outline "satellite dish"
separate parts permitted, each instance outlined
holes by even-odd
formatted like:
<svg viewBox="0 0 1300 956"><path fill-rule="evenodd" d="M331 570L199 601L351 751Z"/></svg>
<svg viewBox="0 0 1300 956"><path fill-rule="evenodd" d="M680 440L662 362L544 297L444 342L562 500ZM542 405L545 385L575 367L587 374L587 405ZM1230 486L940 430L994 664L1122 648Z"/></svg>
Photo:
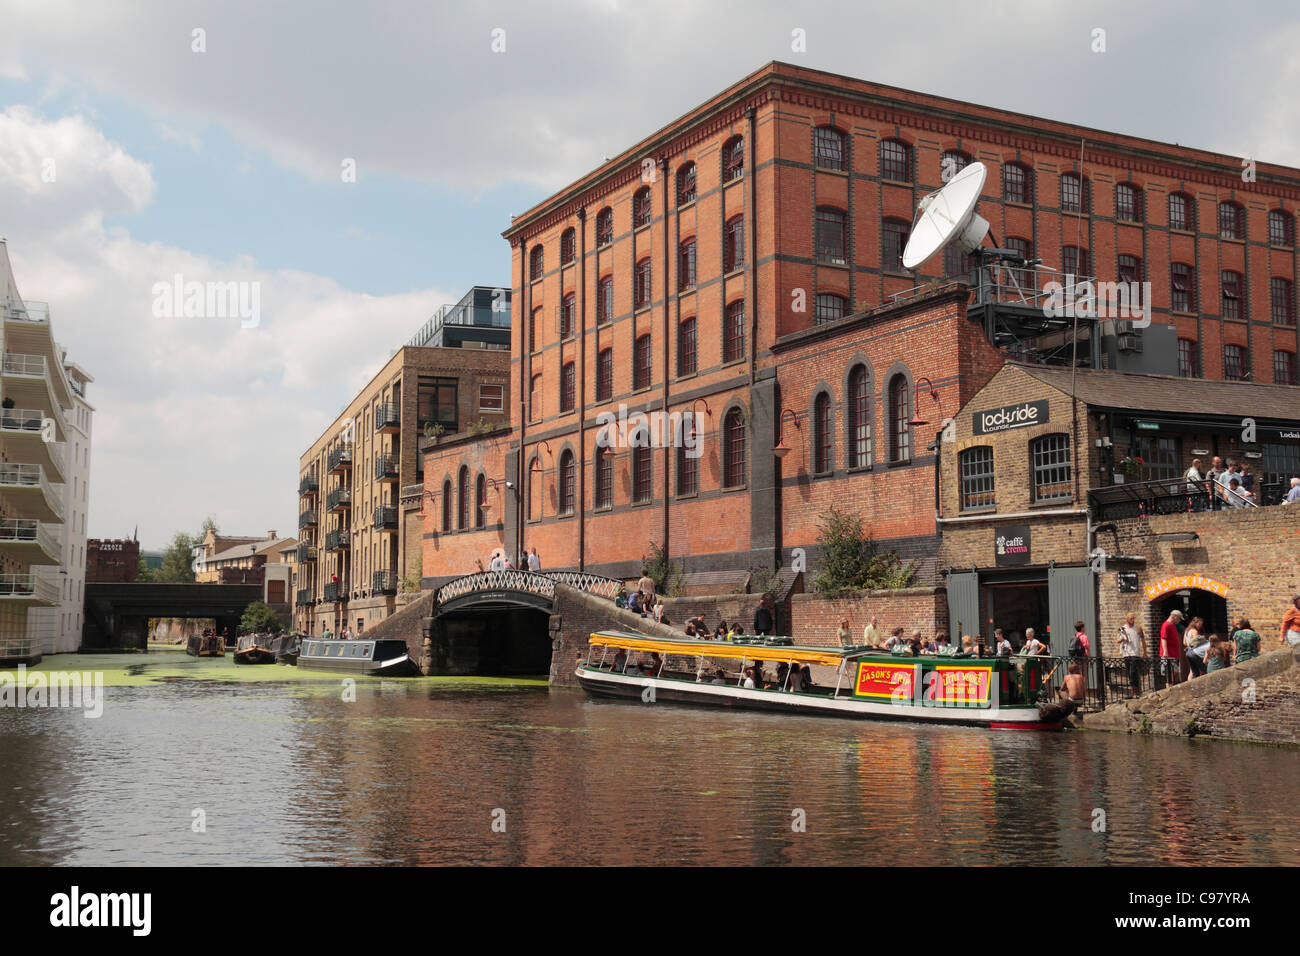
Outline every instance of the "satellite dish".
<svg viewBox="0 0 1300 956"><path fill-rule="evenodd" d="M974 162L965 167L942 188L922 199L902 259L905 268L914 269L951 244L965 255L977 249L990 228L987 220L974 212L988 171L982 163Z"/></svg>

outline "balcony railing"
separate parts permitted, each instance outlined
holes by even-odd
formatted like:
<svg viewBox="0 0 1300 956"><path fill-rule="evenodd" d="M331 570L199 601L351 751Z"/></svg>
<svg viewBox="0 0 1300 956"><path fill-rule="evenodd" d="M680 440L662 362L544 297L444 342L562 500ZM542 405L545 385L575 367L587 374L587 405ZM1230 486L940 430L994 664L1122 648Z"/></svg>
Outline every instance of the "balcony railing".
<svg viewBox="0 0 1300 956"><path fill-rule="evenodd" d="M43 411L36 409L27 409L9 408L0 410L0 430L40 433L46 416Z"/></svg>
<svg viewBox="0 0 1300 956"><path fill-rule="evenodd" d="M382 432L400 429L400 407L393 403L383 403L376 408L375 421L375 432Z"/></svg>
<svg viewBox="0 0 1300 956"><path fill-rule="evenodd" d="M336 489L328 494L326 499L327 511L335 511L333 510L349 507L351 503L351 488L345 487L341 487Z"/></svg>
<svg viewBox="0 0 1300 956"><path fill-rule="evenodd" d="M376 594L387 594L392 595L397 593L398 581L396 572L391 570L382 570L372 573L372 591Z"/></svg>
<svg viewBox="0 0 1300 956"><path fill-rule="evenodd" d="M4 300L2 309L5 321L24 321L44 324L48 324L49 318L48 303L14 298Z"/></svg>
<svg viewBox="0 0 1300 956"><path fill-rule="evenodd" d="M300 481L298 492L300 496L314 495L319 491L319 480L314 476L309 475L303 477Z"/></svg>
<svg viewBox="0 0 1300 956"><path fill-rule="evenodd" d="M50 529L37 520L24 518L18 519L0 518L0 542L36 543L43 547L51 556L59 556L61 552L59 539Z"/></svg>
<svg viewBox="0 0 1300 956"><path fill-rule="evenodd" d="M325 538L325 550L330 551L346 549L349 545L350 536L348 531L344 530L336 530L328 533Z"/></svg>
<svg viewBox="0 0 1300 956"><path fill-rule="evenodd" d="M1217 482L1206 480L1191 483L1183 477L1107 486L1090 490L1088 494L1094 522L1239 508L1246 509L1258 506L1253 500L1238 499L1238 504L1229 499L1230 491ZM1260 486L1260 499L1267 502L1272 496L1268 493L1271 486Z"/></svg>
<svg viewBox="0 0 1300 956"><path fill-rule="evenodd" d="M300 514L298 524L299 529L318 525L318 519L315 511L307 511Z"/></svg>
<svg viewBox="0 0 1300 956"><path fill-rule="evenodd" d="M374 464L375 478L382 481L389 480L397 480L399 476L398 461L395 456L381 453L376 456Z"/></svg>
<svg viewBox="0 0 1300 956"><path fill-rule="evenodd" d="M352 467L353 457L353 447L351 443L345 443L337 446L330 452L327 458L327 470L334 471Z"/></svg>
<svg viewBox="0 0 1300 956"><path fill-rule="evenodd" d="M296 596L296 606L307 606L313 604L312 589L298 589Z"/></svg>
<svg viewBox="0 0 1300 956"><path fill-rule="evenodd" d="M345 581L331 582L325 584L323 597L326 602L344 601L348 601L348 589Z"/></svg>
<svg viewBox="0 0 1300 956"><path fill-rule="evenodd" d="M21 375L44 378L47 373L45 356L9 353L5 353L3 357L3 372L7 375Z"/></svg>
<svg viewBox="0 0 1300 956"><path fill-rule="evenodd" d="M317 553L316 548L308 545L301 545L297 548L296 555L296 561L299 563L311 563L317 561Z"/></svg>
<svg viewBox="0 0 1300 956"><path fill-rule="evenodd" d="M52 511L62 519L64 512L62 494L56 491L46 479L42 467L35 464L5 463L0 465L0 487L20 488L39 487L44 493Z"/></svg>
<svg viewBox="0 0 1300 956"><path fill-rule="evenodd" d="M398 528L397 509L390 506L380 506L375 509L373 515L373 522L376 530L395 530Z"/></svg>
<svg viewBox="0 0 1300 956"><path fill-rule="evenodd" d="M53 604L59 601L59 588L54 582L33 573L24 574L0 574L0 600L9 599L37 598Z"/></svg>

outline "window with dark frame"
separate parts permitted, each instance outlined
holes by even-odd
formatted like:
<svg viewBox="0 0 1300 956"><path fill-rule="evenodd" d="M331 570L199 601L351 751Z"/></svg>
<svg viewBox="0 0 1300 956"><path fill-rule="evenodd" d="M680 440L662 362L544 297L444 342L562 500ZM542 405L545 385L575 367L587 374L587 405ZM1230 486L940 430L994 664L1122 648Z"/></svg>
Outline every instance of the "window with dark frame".
<svg viewBox="0 0 1300 956"><path fill-rule="evenodd" d="M1219 232L1220 238L1237 240L1244 239L1244 209L1236 203L1226 201L1220 203L1218 209Z"/></svg>
<svg viewBox="0 0 1300 956"><path fill-rule="evenodd" d="M613 318L613 277L606 277L598 281L596 311L597 324L601 325L611 322Z"/></svg>
<svg viewBox="0 0 1300 956"><path fill-rule="evenodd" d="M542 417L542 402L543 396L542 391L543 375L540 373L532 375L529 401L530 421L540 421Z"/></svg>
<svg viewBox="0 0 1300 956"><path fill-rule="evenodd" d="M910 403L911 395L907 378L901 374L893 376L888 389L889 401L889 450L891 463L905 462L911 459L911 443L910 424L911 416Z"/></svg>
<svg viewBox="0 0 1300 956"><path fill-rule="evenodd" d="M695 287L697 280L696 265L697 267L696 244L694 237L683 240L679 246L678 271L678 285L679 291L684 291Z"/></svg>
<svg viewBox="0 0 1300 956"><path fill-rule="evenodd" d="M1088 250L1073 246L1064 246L1062 252L1062 270L1066 275L1081 276L1091 275Z"/></svg>
<svg viewBox="0 0 1300 956"><path fill-rule="evenodd" d="M542 322L542 307L537 307L529 314L528 337L528 344L530 352L536 352L540 350L540 342L537 335L537 331Z"/></svg>
<svg viewBox="0 0 1300 956"><path fill-rule="evenodd" d="M443 497L442 506L442 529L444 533L453 531L453 523L452 486L451 481L448 479L444 481L442 493Z"/></svg>
<svg viewBox="0 0 1300 956"><path fill-rule="evenodd" d="M815 324L820 325L843 318L847 313L847 301L845 297L829 293L820 293L816 295L815 306Z"/></svg>
<svg viewBox="0 0 1300 956"><path fill-rule="evenodd" d="M479 384L479 400L478 409L482 412L504 412L504 385Z"/></svg>
<svg viewBox="0 0 1300 956"><path fill-rule="evenodd" d="M596 401L603 402L611 400L613 392L613 361L612 348L607 347L598 351L596 366Z"/></svg>
<svg viewBox="0 0 1300 956"><path fill-rule="evenodd" d="M697 325L696 318L692 316L682 320L678 326L677 373L679 377L696 374L698 367L698 356Z"/></svg>
<svg viewBox="0 0 1300 956"><path fill-rule="evenodd" d="M638 445L631 448L631 456L633 475L633 494L632 499L634 503L644 503L650 501L652 497L652 457L650 448Z"/></svg>
<svg viewBox="0 0 1300 956"><path fill-rule="evenodd" d="M961 488L961 511L969 511L995 508L994 483L993 450L992 446L976 446L962 451L959 456L959 464Z"/></svg>
<svg viewBox="0 0 1300 956"><path fill-rule="evenodd" d="M723 245L724 272L729 272L745 265L744 233L744 215L737 215L728 220L724 226Z"/></svg>
<svg viewBox="0 0 1300 956"><path fill-rule="evenodd" d="M968 154L958 151L946 151L940 156L940 177L942 182L947 183L968 166L971 160Z"/></svg>
<svg viewBox="0 0 1300 956"><path fill-rule="evenodd" d="M634 391L647 388L651 385L652 371L652 337L647 334L637 338L635 342L634 359Z"/></svg>
<svg viewBox="0 0 1300 956"><path fill-rule="evenodd" d="M1029 260L1033 258L1033 246L1030 240L1019 237L1008 237L1005 241L1005 247L1024 259ZM1034 285L1034 271L1027 266L1022 268L1014 267L1008 267L1011 274L1020 286L1027 289Z"/></svg>
<svg viewBox="0 0 1300 956"><path fill-rule="evenodd" d="M1190 197L1181 193L1171 193L1168 200L1169 218L1169 229L1179 231L1194 231L1194 226L1193 212L1194 208Z"/></svg>
<svg viewBox="0 0 1300 956"><path fill-rule="evenodd" d="M1172 480L1183 477L1185 467L1182 463L1180 443L1177 437L1140 434L1135 436L1134 444L1135 454L1144 461L1139 474L1139 480L1144 481Z"/></svg>
<svg viewBox="0 0 1300 956"><path fill-rule="evenodd" d="M560 327L559 331L561 339L566 339L576 335L576 294L571 293L562 298L560 314Z"/></svg>
<svg viewBox="0 0 1300 956"><path fill-rule="evenodd" d="M474 523L475 528L483 528L485 524L485 517L484 506L487 501L487 487L484 475L479 475L476 480L475 496Z"/></svg>
<svg viewBox="0 0 1300 956"><path fill-rule="evenodd" d="M948 244L944 250L944 273L948 276L962 276L969 277L975 267L975 260L973 255L961 252L954 244Z"/></svg>
<svg viewBox="0 0 1300 956"><path fill-rule="evenodd" d="M880 174L883 179L902 182L911 182L911 150L908 145L898 140L889 139L880 141Z"/></svg>
<svg viewBox="0 0 1300 956"><path fill-rule="evenodd" d="M847 216L843 211L832 207L817 207L816 212L816 256L819 260L837 264L846 264L845 242L846 236Z"/></svg>
<svg viewBox="0 0 1300 956"><path fill-rule="evenodd" d="M831 470L832 453L831 432L831 404L829 395L824 392L815 397L813 411L813 474L818 475L828 474Z"/></svg>
<svg viewBox="0 0 1300 956"><path fill-rule="evenodd" d="M1279 277L1273 277L1270 281L1270 307L1272 323L1279 325L1291 326L1295 324L1295 318L1294 297L1292 284L1289 280Z"/></svg>
<svg viewBox="0 0 1300 956"><path fill-rule="evenodd" d="M677 449L677 493L679 497L698 494L698 458L689 454L689 450L682 444Z"/></svg>
<svg viewBox="0 0 1300 956"><path fill-rule="evenodd" d="M651 205L651 191L649 186L642 186L635 193L633 199L633 225L636 229L650 224L652 216Z"/></svg>
<svg viewBox="0 0 1300 956"><path fill-rule="evenodd" d="M458 432L458 379L454 377L421 376L417 377L417 414L418 426L422 429L429 425L440 425L446 434Z"/></svg>
<svg viewBox="0 0 1300 956"><path fill-rule="evenodd" d="M1125 283L1142 282L1143 264L1140 258L1132 255L1124 254L1118 257L1118 276L1120 281Z"/></svg>
<svg viewBox="0 0 1300 956"><path fill-rule="evenodd" d="M637 262L635 269L635 306L639 308L647 306L651 303L653 291L652 284L652 272L651 259L647 257Z"/></svg>
<svg viewBox="0 0 1300 956"><path fill-rule="evenodd" d="M1193 268L1189 265L1181 263L1172 263L1171 268L1171 307L1174 312L1193 312L1196 308L1195 283L1195 276Z"/></svg>
<svg viewBox="0 0 1300 956"><path fill-rule="evenodd" d="M1224 349L1224 379L1232 381L1245 381L1247 365L1244 346L1232 344L1225 344Z"/></svg>
<svg viewBox="0 0 1300 956"><path fill-rule="evenodd" d="M724 325L723 358L724 363L738 360L744 356L745 348L745 308L743 300L739 300L730 304L726 308Z"/></svg>
<svg viewBox="0 0 1300 956"><path fill-rule="evenodd" d="M1061 211L1079 214L1085 214L1089 212L1088 193L1083 178L1074 173L1065 173L1060 177L1061 199Z"/></svg>
<svg viewBox="0 0 1300 956"><path fill-rule="evenodd" d="M746 464L746 444L745 425L739 409L732 409L725 417L723 430L724 452L724 488L736 488L745 484Z"/></svg>
<svg viewBox="0 0 1300 956"><path fill-rule="evenodd" d="M576 473L575 456L571 450L566 449L561 455L559 481L559 510L561 515L571 515L575 513L576 501Z"/></svg>
<svg viewBox="0 0 1300 956"><path fill-rule="evenodd" d="M910 229L910 224L901 220L891 219L885 219L882 223L882 267L886 270L901 271L905 270L902 260Z"/></svg>
<svg viewBox="0 0 1300 956"><path fill-rule="evenodd" d="M1294 243L1294 218L1288 213L1281 210L1271 210L1268 214L1268 220L1269 240L1271 245L1291 247Z"/></svg>
<svg viewBox="0 0 1300 956"><path fill-rule="evenodd" d="M1143 214L1142 201L1142 194L1137 187L1129 183L1121 183L1116 186L1116 216L1117 220L1128 222L1141 222Z"/></svg>
<svg viewBox="0 0 1300 956"><path fill-rule="evenodd" d="M858 364L850 373L848 384L847 418L848 434L848 465L849 469L870 467L872 463L871 432L872 413L870 382L865 365Z"/></svg>
<svg viewBox="0 0 1300 956"><path fill-rule="evenodd" d="M676 175L676 181L677 203L679 207L695 201L696 197L696 167L694 162L688 162L679 168Z"/></svg>
<svg viewBox="0 0 1300 956"><path fill-rule="evenodd" d="M459 510L458 524L459 530L465 530L470 527L470 492L468 472L468 467L462 466L459 472L458 482Z"/></svg>
<svg viewBox="0 0 1300 956"><path fill-rule="evenodd" d="M1296 376L1295 357L1294 353L1284 350L1273 350L1273 374L1274 384L1283 385L1293 385L1297 384Z"/></svg>
<svg viewBox="0 0 1300 956"><path fill-rule="evenodd" d="M1029 204L1031 200L1031 171L1022 164L1012 162L1003 165L1003 197L1005 202Z"/></svg>
<svg viewBox="0 0 1300 956"><path fill-rule="evenodd" d="M576 258L576 232L574 228L570 227L562 233L561 242L561 253L560 251L561 264L564 265L574 262Z"/></svg>
<svg viewBox="0 0 1300 956"><path fill-rule="evenodd" d="M596 219L596 247L601 247L612 243L614 234L613 223L613 212L611 208L607 207L598 212Z"/></svg>
<svg viewBox="0 0 1300 956"><path fill-rule="evenodd" d="M723 182L726 183L742 177L744 173L744 139L740 135L731 139L724 145L722 153L723 157Z"/></svg>
<svg viewBox="0 0 1300 956"><path fill-rule="evenodd" d="M565 362L561 371L561 412L572 412L576 404L576 377L575 362Z"/></svg>
<svg viewBox="0 0 1300 956"><path fill-rule="evenodd" d="M604 451L596 453L595 459L595 485L594 494L595 508L599 509L612 507L613 500L613 466L614 454L612 448L608 448Z"/></svg>
<svg viewBox="0 0 1300 956"><path fill-rule="evenodd" d="M531 460L526 478L527 484L527 520L533 520L540 517L540 505L544 487L544 477L539 456L534 455Z"/></svg>
<svg viewBox="0 0 1300 956"><path fill-rule="evenodd" d="M1179 337L1178 342L1178 373L1180 377L1194 378L1199 376L1199 364L1197 350L1197 341Z"/></svg>
<svg viewBox="0 0 1300 956"><path fill-rule="evenodd" d="M544 269L544 246L538 245L533 247L530 253L530 281L537 281L543 277Z"/></svg>
<svg viewBox="0 0 1300 956"><path fill-rule="evenodd" d="M841 171L846 171L846 160L845 137L844 133L834 127L824 126L816 128L814 143L815 165L820 168Z"/></svg>
<svg viewBox="0 0 1300 956"><path fill-rule="evenodd" d="M1043 436L1032 441L1030 447L1033 482L1033 501L1037 503L1068 500L1074 498L1071 483L1071 459L1068 435L1058 433Z"/></svg>
<svg viewBox="0 0 1300 956"><path fill-rule="evenodd" d="M1241 274L1231 270L1222 270L1221 275L1221 317L1228 319L1238 319L1242 317L1243 311L1241 300L1242 287Z"/></svg>

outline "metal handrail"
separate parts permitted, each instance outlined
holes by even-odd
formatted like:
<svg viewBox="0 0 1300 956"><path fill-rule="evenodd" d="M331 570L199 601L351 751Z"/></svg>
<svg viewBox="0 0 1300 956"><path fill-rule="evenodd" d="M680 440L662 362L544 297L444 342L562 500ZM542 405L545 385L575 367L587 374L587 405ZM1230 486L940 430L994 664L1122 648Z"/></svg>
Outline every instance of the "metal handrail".
<svg viewBox="0 0 1300 956"><path fill-rule="evenodd" d="M45 477L44 469L40 465L23 463L0 463L0 487L39 487L44 493L51 509L61 520L64 516L64 508L62 496Z"/></svg>
<svg viewBox="0 0 1300 956"><path fill-rule="evenodd" d="M445 584L435 592L434 606L477 591L496 590L513 590L553 599L556 583L612 599L625 587L622 581L584 572L569 571L533 572L522 569L477 572L457 578Z"/></svg>
<svg viewBox="0 0 1300 956"><path fill-rule="evenodd" d="M23 574L0 574L0 599L7 597L34 597L54 603L58 601L58 585L34 573Z"/></svg>
<svg viewBox="0 0 1300 956"><path fill-rule="evenodd" d="M3 357L3 373L10 374L29 375L39 377L45 377L47 373L47 364L44 356L16 353L5 353Z"/></svg>

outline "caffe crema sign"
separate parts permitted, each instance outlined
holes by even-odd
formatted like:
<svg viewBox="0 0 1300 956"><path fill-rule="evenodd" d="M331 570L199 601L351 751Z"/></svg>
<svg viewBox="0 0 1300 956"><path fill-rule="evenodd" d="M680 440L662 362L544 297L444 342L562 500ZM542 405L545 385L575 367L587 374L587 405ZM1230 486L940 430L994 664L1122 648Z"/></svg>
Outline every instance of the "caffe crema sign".
<svg viewBox="0 0 1300 956"><path fill-rule="evenodd" d="M1207 591L1221 597L1226 597L1229 589L1227 585L1199 574L1172 576L1147 586L1145 592L1149 601L1170 592L1187 589L1197 589Z"/></svg>
<svg viewBox="0 0 1300 956"><path fill-rule="evenodd" d="M1049 419L1048 400L1030 401L973 413L972 429L974 435L989 434L1046 423Z"/></svg>

